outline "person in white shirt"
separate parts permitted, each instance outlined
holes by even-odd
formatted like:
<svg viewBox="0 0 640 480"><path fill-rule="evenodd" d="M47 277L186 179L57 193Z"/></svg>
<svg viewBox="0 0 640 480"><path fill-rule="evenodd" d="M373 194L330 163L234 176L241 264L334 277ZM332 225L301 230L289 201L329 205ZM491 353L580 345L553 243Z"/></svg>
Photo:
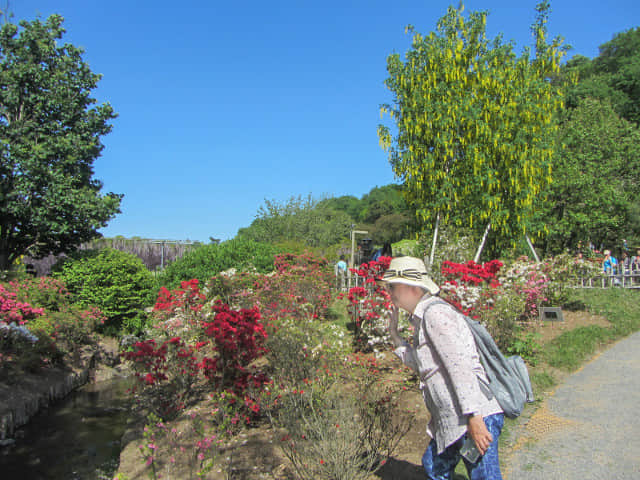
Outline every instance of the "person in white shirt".
<svg viewBox="0 0 640 480"><path fill-rule="evenodd" d="M389 268L377 282L385 287L394 305L389 316L389 333L399 358L418 373L424 401L431 417L426 432L432 438L421 461L430 480L450 480L459 461L463 459L471 480L501 480L498 453L498 440L504 421L504 414L489 389L486 374L481 364L472 334L462 314L454 307L438 297L439 288L428 275L423 260L411 257L399 257L392 260ZM398 314L400 308L408 312L415 332L411 345L398 334ZM476 450L476 458L466 453L469 449Z"/></svg>

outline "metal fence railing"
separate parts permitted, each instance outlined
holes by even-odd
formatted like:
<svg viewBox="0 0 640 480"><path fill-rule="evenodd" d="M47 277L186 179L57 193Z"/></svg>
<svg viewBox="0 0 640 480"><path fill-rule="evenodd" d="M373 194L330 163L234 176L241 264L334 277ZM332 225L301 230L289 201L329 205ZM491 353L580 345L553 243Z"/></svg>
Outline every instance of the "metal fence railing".
<svg viewBox="0 0 640 480"><path fill-rule="evenodd" d="M337 291L347 292L351 288L359 286L363 286L365 279L348 271L346 272L336 269L335 274L335 287Z"/></svg>
<svg viewBox="0 0 640 480"><path fill-rule="evenodd" d="M625 288L640 289L640 272L636 271L632 272L627 271L619 274L605 274L589 276L579 276L573 278L572 287L575 288L605 288L620 287Z"/></svg>

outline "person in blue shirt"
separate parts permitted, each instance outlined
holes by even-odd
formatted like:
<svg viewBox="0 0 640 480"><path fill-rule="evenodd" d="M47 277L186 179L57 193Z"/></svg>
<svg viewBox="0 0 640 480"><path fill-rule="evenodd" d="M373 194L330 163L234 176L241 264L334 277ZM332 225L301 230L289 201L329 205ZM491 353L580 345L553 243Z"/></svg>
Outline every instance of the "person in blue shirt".
<svg viewBox="0 0 640 480"><path fill-rule="evenodd" d="M386 242L387 243L384 243L383 247L379 249L372 255L371 260L372 261L378 261L378 259L382 256L391 257L392 255L392 248L390 243Z"/></svg>
<svg viewBox="0 0 640 480"><path fill-rule="evenodd" d="M609 275L613 275L617 274L618 262L616 258L612 256L610 250L604 250L604 254L605 256L603 262L603 269L604 273Z"/></svg>
<svg viewBox="0 0 640 480"><path fill-rule="evenodd" d="M345 259L345 255L341 255L340 260L336 263L335 268L336 280L337 284L337 288L343 290L345 287L345 281L347 273L348 266Z"/></svg>
<svg viewBox="0 0 640 480"><path fill-rule="evenodd" d="M342 273L346 273L348 267L346 261L345 262L345 257L346 256L342 255L337 263L337 269Z"/></svg>

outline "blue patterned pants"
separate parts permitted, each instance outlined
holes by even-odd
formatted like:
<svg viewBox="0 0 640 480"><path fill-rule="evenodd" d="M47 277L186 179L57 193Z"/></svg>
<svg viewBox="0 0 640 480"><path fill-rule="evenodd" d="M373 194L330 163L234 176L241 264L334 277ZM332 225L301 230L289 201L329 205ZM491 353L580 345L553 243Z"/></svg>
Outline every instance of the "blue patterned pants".
<svg viewBox="0 0 640 480"><path fill-rule="evenodd" d="M435 441L431 441L421 460L430 480L450 480L458 463L462 458L464 462L471 480L502 480L499 463L498 452L498 439L504 423L504 414L494 414L483 419L493 439L486 453L475 463L470 463L459 454L460 450L464 442L465 435L445 449L441 454L437 455Z"/></svg>

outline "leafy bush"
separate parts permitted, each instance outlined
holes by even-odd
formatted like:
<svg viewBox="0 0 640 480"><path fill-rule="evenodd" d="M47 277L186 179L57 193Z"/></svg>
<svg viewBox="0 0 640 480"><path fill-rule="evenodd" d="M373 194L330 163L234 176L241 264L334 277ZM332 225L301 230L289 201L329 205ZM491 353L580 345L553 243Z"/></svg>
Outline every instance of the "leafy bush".
<svg viewBox="0 0 640 480"><path fill-rule="evenodd" d="M103 329L106 333L115 334L129 322L144 314L143 309L147 306L153 285L153 276L144 266L139 258L134 255L109 248L104 249L81 251L55 265L52 275L64 281L75 302L84 307L96 306L108 317Z"/></svg>
<svg viewBox="0 0 640 480"><path fill-rule="evenodd" d="M23 302L27 302L35 307L41 308L51 312L58 311L67 307L70 302L70 295L63 281L49 277L44 277L34 278L30 277L20 281L15 281L9 282L9 286L15 293L17 299Z"/></svg>
<svg viewBox="0 0 640 480"><path fill-rule="evenodd" d="M506 352L513 346L523 328L519 321L525 309L525 299L522 295L510 288L498 287L494 292L494 297L490 308L482 309L478 310L480 322L485 326L501 349Z"/></svg>
<svg viewBox="0 0 640 480"><path fill-rule="evenodd" d="M267 275L243 272L232 274L221 274L214 277L208 282L209 295L213 298L219 298L237 308L251 308L255 306L259 308L265 323L273 322L280 317L294 318L298 320L313 318L326 318L329 307L333 277L326 260L309 254L297 255L287 253L275 256L274 265L276 271Z"/></svg>
<svg viewBox="0 0 640 480"><path fill-rule="evenodd" d="M247 270L254 269L259 272L266 273L273 270L273 263L276 250L274 246L247 240L234 239L220 244L209 244L195 248L188 252L181 258L172 263L162 272L158 278L159 283L169 288L178 288L181 282L186 280L197 279L204 285L212 277L223 271L233 268L239 270Z"/></svg>
<svg viewBox="0 0 640 480"><path fill-rule="evenodd" d="M277 409L272 412L271 418L276 427L285 429L286 433L281 439L281 447L293 466L295 478L302 480L366 480L392 454L402 436L409 430L411 415L397 413L397 405L392 394L388 392L377 382L369 380L353 386L353 390L343 387L330 389L325 392L314 391L311 385L305 390L295 389L282 395Z"/></svg>
<svg viewBox="0 0 640 480"><path fill-rule="evenodd" d="M0 369L4 374L18 378L22 371L34 372L48 365L58 363L67 352L76 352L82 346L93 342L93 334L97 326L103 324L105 319L104 315L95 307L84 308L73 304L63 282L49 278L43 277L38 279L28 278L21 281L13 281L0 286Z"/></svg>

